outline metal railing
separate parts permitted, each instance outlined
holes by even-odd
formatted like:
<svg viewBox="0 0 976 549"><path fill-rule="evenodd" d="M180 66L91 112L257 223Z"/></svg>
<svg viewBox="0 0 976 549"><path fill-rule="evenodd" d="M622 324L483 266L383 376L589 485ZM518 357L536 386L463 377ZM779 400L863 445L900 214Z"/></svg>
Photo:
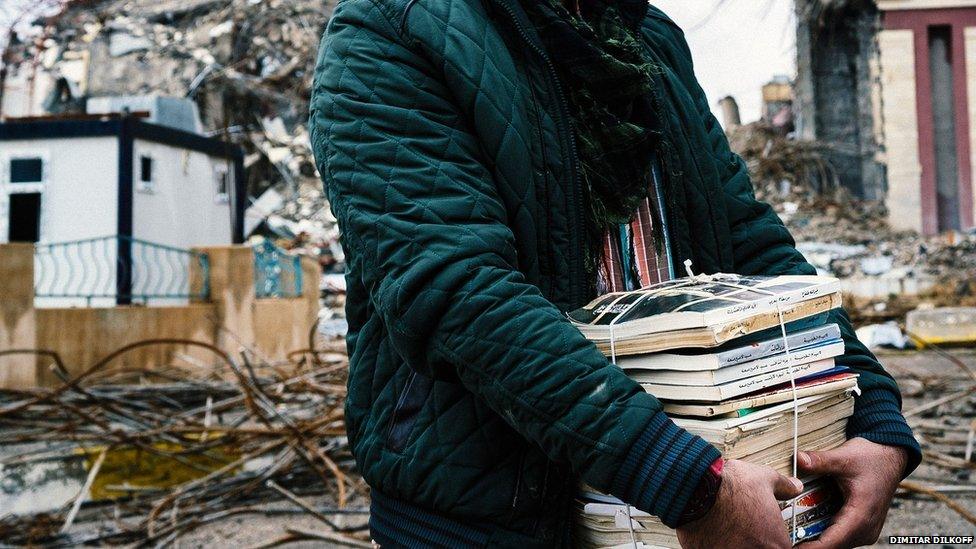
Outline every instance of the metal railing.
<svg viewBox="0 0 976 549"><path fill-rule="evenodd" d="M125 304L161 300L207 300L210 296L210 264L208 254L146 241L126 236L108 236L55 243L40 243L35 246L35 296L39 298L54 298L72 301L81 301L91 307L93 300L113 300L118 304Z"/></svg>
<svg viewBox="0 0 976 549"><path fill-rule="evenodd" d="M273 298L298 297L302 295L303 285L302 270L300 256L290 254L267 239L253 246L255 262L255 282L256 298Z"/></svg>

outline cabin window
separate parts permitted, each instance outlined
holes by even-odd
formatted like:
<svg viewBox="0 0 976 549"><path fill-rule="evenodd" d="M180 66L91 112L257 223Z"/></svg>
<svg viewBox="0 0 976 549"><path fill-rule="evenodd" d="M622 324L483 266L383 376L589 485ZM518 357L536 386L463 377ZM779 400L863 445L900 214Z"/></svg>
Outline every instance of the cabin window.
<svg viewBox="0 0 976 549"><path fill-rule="evenodd" d="M139 172L139 190L145 192L151 192L155 189L154 168L154 162L152 157L147 155L140 155L139 158L138 168Z"/></svg>
<svg viewBox="0 0 976 549"><path fill-rule="evenodd" d="M44 174L44 163L42 158L38 157L23 157L21 158L11 158L9 162L9 181L13 184L36 183L42 183Z"/></svg>
<svg viewBox="0 0 976 549"><path fill-rule="evenodd" d="M226 168L219 168L215 170L215 202L222 204L227 203L229 199L230 173Z"/></svg>

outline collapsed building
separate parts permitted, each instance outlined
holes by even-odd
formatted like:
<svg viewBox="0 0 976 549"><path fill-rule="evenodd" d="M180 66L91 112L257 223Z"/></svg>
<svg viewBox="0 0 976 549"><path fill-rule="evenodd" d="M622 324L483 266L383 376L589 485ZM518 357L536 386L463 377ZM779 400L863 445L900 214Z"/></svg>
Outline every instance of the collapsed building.
<svg viewBox="0 0 976 549"><path fill-rule="evenodd" d="M967 231L974 227L973 171L974 153L972 132L976 131L976 83L966 73L976 69L976 0L796 0L798 77L795 88L798 136L830 145L830 161L838 182L858 198L885 201L891 227L930 235L948 231Z"/></svg>
<svg viewBox="0 0 976 549"><path fill-rule="evenodd" d="M780 78L763 87L763 120L747 125L726 124L733 149L746 160L758 195L773 206L798 242L798 248L820 272L840 277L857 322L897 319L913 308L976 303L976 233L973 220L972 168L974 164L971 131L976 130L976 82L966 75L976 69L976 0L795 0L797 30L797 76L788 94ZM721 105L733 123L735 110L727 99Z"/></svg>

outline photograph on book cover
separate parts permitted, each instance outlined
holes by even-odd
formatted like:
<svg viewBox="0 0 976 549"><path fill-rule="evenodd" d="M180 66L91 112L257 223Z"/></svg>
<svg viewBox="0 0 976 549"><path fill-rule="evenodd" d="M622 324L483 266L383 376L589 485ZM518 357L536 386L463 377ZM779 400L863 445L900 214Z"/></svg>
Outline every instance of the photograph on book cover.
<svg viewBox="0 0 976 549"><path fill-rule="evenodd" d="M731 315L758 308L772 306L778 303L784 305L831 293L839 287L836 280L825 277L746 277L731 276L721 277L716 281L693 282L685 279L680 279L647 287L636 291L610 294L601 297L570 315L573 320L582 324L596 324L601 325L618 324L668 313L706 313L719 311Z"/></svg>

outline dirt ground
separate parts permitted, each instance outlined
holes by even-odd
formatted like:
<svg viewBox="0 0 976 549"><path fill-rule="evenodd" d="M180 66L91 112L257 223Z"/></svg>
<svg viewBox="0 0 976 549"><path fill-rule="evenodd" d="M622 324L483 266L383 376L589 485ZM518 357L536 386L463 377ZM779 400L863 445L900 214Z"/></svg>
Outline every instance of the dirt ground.
<svg viewBox="0 0 976 549"><path fill-rule="evenodd" d="M295 514L271 516L261 515L250 515L234 517L210 524L195 531L179 540L177 549L229 547L236 549L247 549L268 546L288 535L289 530L313 533L326 532L330 529L317 519L308 514ZM364 514L326 516L339 526L355 528L366 524L368 516ZM287 543L281 546L298 549L324 547L344 547L338 544L322 541L301 541ZM368 502L363 498L351 501L349 508L353 510L368 508ZM308 503L332 506L335 502L319 501L310 498ZM279 508L297 510L292 506L283 502Z"/></svg>
<svg viewBox="0 0 976 549"><path fill-rule="evenodd" d="M221 547L250 548L267 544L282 537L289 528L307 531L322 531L326 529L316 519L304 514L280 516L244 516L231 518L207 526L180 540L179 547ZM976 528L941 503L916 497L899 497L895 501L889 515L879 546L886 546L889 535L956 535L960 536L976 534ZM939 396L930 393L911 395L919 390L916 378L931 375L948 379L947 387L951 390L957 379L960 384L965 380L960 370L945 359L929 351L883 352L880 358L906 389L905 411ZM930 485L976 486L976 478L942 468L924 464L912 475L911 480ZM976 513L976 490L965 494L951 494L953 499L971 512ZM976 352L953 350L952 353L976 369ZM334 545L324 542L300 542L286 545L290 547L323 547ZM351 524L363 524L366 516L339 517ZM353 507L364 507L366 502L356 501ZM971 418L976 412L970 409L968 414Z"/></svg>
<svg viewBox="0 0 976 549"><path fill-rule="evenodd" d="M976 528L940 502L911 497L896 499L888 517L879 545L886 546L889 535L931 536L938 535L976 535ZM916 378L930 376L946 379L946 394L965 382L966 378L958 367L932 351L914 351L910 352L883 352L878 354L887 369L898 379L904 394L903 409L907 411L940 396L930 391L920 394L914 394L921 387ZM943 485L966 486L974 489L966 494L950 494L953 500L972 513L976 513L976 475L972 472L958 472L939 467L928 465L924 463L911 475L910 480L929 485ZM976 351L955 349L949 349L950 353L976 370ZM965 408L945 406L945 412L963 412L971 420L976 414L970 402L960 405ZM935 410L933 415L938 417L943 410Z"/></svg>

